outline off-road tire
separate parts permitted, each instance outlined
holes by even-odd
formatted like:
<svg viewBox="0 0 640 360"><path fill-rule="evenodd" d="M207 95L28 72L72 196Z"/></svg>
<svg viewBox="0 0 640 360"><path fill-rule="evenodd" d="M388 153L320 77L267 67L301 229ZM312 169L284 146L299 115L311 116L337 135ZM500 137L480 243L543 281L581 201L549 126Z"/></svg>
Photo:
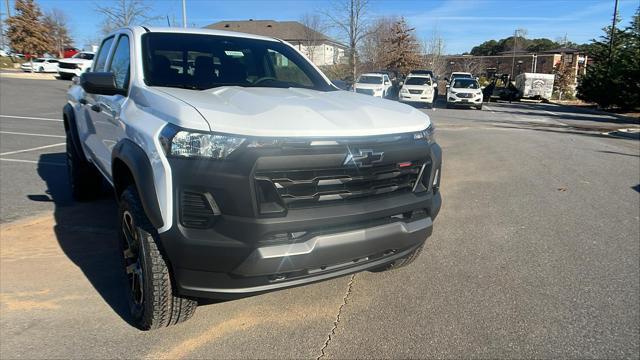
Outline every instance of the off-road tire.
<svg viewBox="0 0 640 360"><path fill-rule="evenodd" d="M119 204L120 234L120 245L124 255L126 241L123 230L123 222L125 211L130 214L134 224L133 228L138 233L139 245L138 261L142 270L142 286L143 292L141 305L134 304L131 287L127 286L127 296L130 306L130 312L134 325L143 330L152 330L177 324L187 320L196 312L197 301L177 295L174 286L168 263L159 246L159 235L145 214L135 186L131 185L122 193Z"/></svg>
<svg viewBox="0 0 640 360"><path fill-rule="evenodd" d="M404 267L410 264L415 261L415 259L419 256L422 251L424 244L414 250L408 255L389 264L387 264L381 267L376 268L369 270L372 272L381 272L398 269L399 268Z"/></svg>
<svg viewBox="0 0 640 360"><path fill-rule="evenodd" d="M87 201L95 198L102 193L102 180L101 175L97 170L94 165L90 163L79 154L73 142L73 138L69 130L66 135L66 157L68 174L72 197L78 201Z"/></svg>
<svg viewBox="0 0 640 360"><path fill-rule="evenodd" d="M39 67L38 69L38 73L40 73L44 72L44 68L43 67Z"/></svg>
<svg viewBox="0 0 640 360"><path fill-rule="evenodd" d="M482 104L476 107L478 111L479 110L482 110L483 105Z"/></svg>

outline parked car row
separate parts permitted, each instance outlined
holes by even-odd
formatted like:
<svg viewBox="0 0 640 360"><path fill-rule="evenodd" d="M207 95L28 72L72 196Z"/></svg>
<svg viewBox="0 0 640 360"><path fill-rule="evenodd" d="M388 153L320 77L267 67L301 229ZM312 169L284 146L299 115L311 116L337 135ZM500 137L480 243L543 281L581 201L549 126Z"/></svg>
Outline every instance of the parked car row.
<svg viewBox="0 0 640 360"><path fill-rule="evenodd" d="M353 85L353 92L384 98L397 98L399 102L417 104L432 107L438 97L438 90L437 77L432 70L424 70L420 69L411 71L403 81L397 76L391 72L383 71L362 74ZM453 72L450 76L444 79L446 83L446 104L447 108L458 106L482 108L483 98L482 90L476 77L467 72ZM349 90L344 84L340 88L344 90Z"/></svg>
<svg viewBox="0 0 640 360"><path fill-rule="evenodd" d="M20 68L26 72L53 73L57 73L61 79L70 79L74 76L79 76L92 67L94 54L93 52L86 52L82 51L76 53L69 58L60 59L50 58L36 58L22 64Z"/></svg>

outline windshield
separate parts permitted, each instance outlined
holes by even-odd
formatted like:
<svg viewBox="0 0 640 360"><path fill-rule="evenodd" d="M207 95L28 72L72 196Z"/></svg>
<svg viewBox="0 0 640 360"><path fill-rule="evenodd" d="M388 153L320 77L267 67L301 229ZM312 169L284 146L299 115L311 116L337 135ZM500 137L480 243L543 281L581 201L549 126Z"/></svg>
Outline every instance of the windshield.
<svg viewBox="0 0 640 360"><path fill-rule="evenodd" d="M201 90L223 86L297 88L305 88L323 91L336 91L310 63L290 47L280 42L254 39L197 34L153 33L143 34L142 45L145 83L150 86L174 87Z"/></svg>
<svg viewBox="0 0 640 360"><path fill-rule="evenodd" d="M409 77L411 78L407 78L405 82L405 85L431 85L431 81L430 78L422 77Z"/></svg>
<svg viewBox="0 0 640 360"><path fill-rule="evenodd" d="M363 84L382 84L382 80L383 81L381 76L371 76L363 75L358 79L358 83Z"/></svg>
<svg viewBox="0 0 640 360"><path fill-rule="evenodd" d="M421 74L425 75L427 74L431 76L432 77L434 76L432 71L430 70L414 70L409 73L411 74Z"/></svg>
<svg viewBox="0 0 640 360"><path fill-rule="evenodd" d="M473 78L471 74L457 73L452 73L452 78L466 78L468 79Z"/></svg>
<svg viewBox="0 0 640 360"><path fill-rule="evenodd" d="M81 53L83 52L79 53L78 53L72 56L72 58L76 58L88 60L92 60L94 56L94 54L86 53Z"/></svg>
<svg viewBox="0 0 640 360"><path fill-rule="evenodd" d="M43 59L33 59L33 62L36 63L40 63L46 61Z"/></svg>
<svg viewBox="0 0 640 360"><path fill-rule="evenodd" d="M475 79L456 78L454 81L452 88L476 89L479 89L479 85L477 81Z"/></svg>

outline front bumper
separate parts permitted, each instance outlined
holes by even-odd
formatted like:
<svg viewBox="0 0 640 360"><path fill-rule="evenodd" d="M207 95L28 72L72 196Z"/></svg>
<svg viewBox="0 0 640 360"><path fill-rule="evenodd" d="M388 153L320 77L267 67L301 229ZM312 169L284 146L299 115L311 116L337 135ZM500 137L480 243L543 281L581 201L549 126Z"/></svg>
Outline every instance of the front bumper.
<svg viewBox="0 0 640 360"><path fill-rule="evenodd" d="M75 76L79 76L84 72L80 69L76 69L62 68L58 68L57 72L60 74L71 75Z"/></svg>
<svg viewBox="0 0 640 360"><path fill-rule="evenodd" d="M425 94L411 94L403 93L401 92L399 96L399 101L403 102L412 103L433 103L434 96L432 93L431 95Z"/></svg>
<svg viewBox="0 0 640 360"><path fill-rule="evenodd" d="M432 223L438 214L441 206L441 195L436 187L419 192L409 191L351 200L334 201L329 205L312 207L290 208L284 214L264 216L260 214L254 200L257 196L252 179L258 167L279 166L281 156L258 156L257 160L233 164L201 160L170 158L174 191L174 223L169 230L160 234L161 242L172 268L178 291L185 296L204 297L222 297L261 292L309 283L382 266L405 256L423 244L432 231ZM221 211L211 225L204 228L185 227L181 198L185 189L210 193ZM441 167L441 150L436 143L423 149L423 156L430 159L430 166L422 175L427 183L440 183L434 177ZM300 156L297 149L290 161L281 161L289 167L296 157L301 164L315 161L328 161L334 154ZM389 161L395 161L391 148L387 151Z"/></svg>
<svg viewBox="0 0 640 360"><path fill-rule="evenodd" d="M471 98L460 98L456 96L448 95L447 98L447 102L450 104L459 105L474 106L482 104L483 100L483 96L482 95Z"/></svg>

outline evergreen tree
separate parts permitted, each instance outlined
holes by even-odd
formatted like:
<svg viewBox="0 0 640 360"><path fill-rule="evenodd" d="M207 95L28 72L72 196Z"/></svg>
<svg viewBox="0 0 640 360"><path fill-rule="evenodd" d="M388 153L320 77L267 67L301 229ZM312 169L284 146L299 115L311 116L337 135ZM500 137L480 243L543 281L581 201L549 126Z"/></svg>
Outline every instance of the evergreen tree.
<svg viewBox="0 0 640 360"><path fill-rule="evenodd" d="M402 17L392 25L390 35L386 42L388 46L384 61L386 69L396 69L403 74L408 74L412 69L422 66L422 59L418 51L420 48L414 33L415 28L409 28L404 18Z"/></svg>
<svg viewBox="0 0 640 360"><path fill-rule="evenodd" d="M613 28L614 37L610 52L611 26L603 28L604 34L599 41L593 40L589 47L590 55L594 59L594 64L588 67L586 75L580 79L578 87L578 98L586 101L593 102L604 108L613 106L625 109L640 108L640 7L629 26L624 29Z"/></svg>
<svg viewBox="0 0 640 360"><path fill-rule="evenodd" d="M51 46L51 42L47 29L42 20L42 14L37 4L32 0L15 0L15 15L6 20L8 27L7 36L9 40L11 48L15 51L25 54L29 54L32 58L49 50ZM31 68L33 72L33 62Z"/></svg>

